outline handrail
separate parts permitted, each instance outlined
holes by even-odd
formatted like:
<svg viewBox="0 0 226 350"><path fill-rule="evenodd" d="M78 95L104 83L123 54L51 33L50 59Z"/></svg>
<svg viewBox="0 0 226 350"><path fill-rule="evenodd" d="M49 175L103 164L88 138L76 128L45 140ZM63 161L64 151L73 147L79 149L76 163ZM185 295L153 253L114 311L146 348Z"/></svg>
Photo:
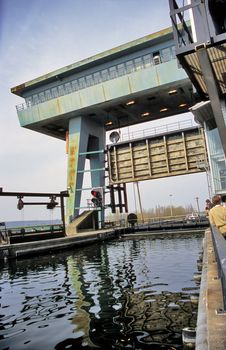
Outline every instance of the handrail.
<svg viewBox="0 0 226 350"><path fill-rule="evenodd" d="M127 141L132 139L136 139L143 138L149 136L154 136L162 134L164 134L175 131L183 130L187 128L198 127L200 127L191 119L187 119L185 120L179 121L158 126L150 128L137 131L130 132L124 133L121 136L121 141Z"/></svg>
<svg viewBox="0 0 226 350"><path fill-rule="evenodd" d="M215 226L211 225L211 229L213 241L214 248L217 262L218 270L218 275L221 280L222 288L223 300L224 306L224 310L226 310L226 241L222 234L219 231Z"/></svg>

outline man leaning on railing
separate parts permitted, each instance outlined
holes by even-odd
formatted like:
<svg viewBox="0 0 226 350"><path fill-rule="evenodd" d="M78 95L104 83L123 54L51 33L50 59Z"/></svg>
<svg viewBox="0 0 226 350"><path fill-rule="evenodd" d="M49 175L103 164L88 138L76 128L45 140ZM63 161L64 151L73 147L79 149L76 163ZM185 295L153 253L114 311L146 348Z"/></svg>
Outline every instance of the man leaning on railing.
<svg viewBox="0 0 226 350"><path fill-rule="evenodd" d="M216 195L212 197L213 208L210 209L209 214L209 218L210 224L211 224L217 227L221 234L226 238L226 208L222 203L222 199L220 195Z"/></svg>

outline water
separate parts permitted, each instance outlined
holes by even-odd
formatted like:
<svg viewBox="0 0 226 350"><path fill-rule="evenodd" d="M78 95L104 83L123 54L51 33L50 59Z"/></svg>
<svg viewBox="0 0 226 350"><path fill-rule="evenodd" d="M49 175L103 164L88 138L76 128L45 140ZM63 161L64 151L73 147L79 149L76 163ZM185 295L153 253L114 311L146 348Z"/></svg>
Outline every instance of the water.
<svg viewBox="0 0 226 350"><path fill-rule="evenodd" d="M92 349L96 348L107 349L182 349L181 330L185 327L195 327L197 314L197 306L189 300L192 295L197 295L198 288L193 280L193 275L197 270L196 262L201 249L202 237L198 235L193 237L189 236L181 238L152 240L146 236L130 239L125 239L81 247L73 251L11 262L1 268L1 280L0 284L1 292L0 339L0 349L21 350L33 350Z"/></svg>
<svg viewBox="0 0 226 350"><path fill-rule="evenodd" d="M57 219L55 220L31 220L25 221L27 220L21 221L11 221L5 222L7 230L8 228L23 227L30 227L34 226L49 225L53 225L62 224L62 221Z"/></svg>

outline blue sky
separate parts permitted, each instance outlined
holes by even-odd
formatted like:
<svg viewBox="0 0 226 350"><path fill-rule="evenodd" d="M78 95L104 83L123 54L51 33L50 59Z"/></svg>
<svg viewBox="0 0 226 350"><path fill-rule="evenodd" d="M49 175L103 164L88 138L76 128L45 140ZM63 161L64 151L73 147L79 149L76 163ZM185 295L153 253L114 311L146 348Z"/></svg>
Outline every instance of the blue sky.
<svg viewBox="0 0 226 350"><path fill-rule="evenodd" d="M66 189L66 177L67 161L64 142L21 128L17 116L15 105L23 103L23 99L11 94L10 88L41 75L127 42L162 29L171 25L167 0L151 1L147 0L20 0L0 0L0 58L0 103L1 107L0 124L0 137L1 141L0 154L0 186L6 191L29 191L56 192ZM140 184L143 208L169 204L170 193L175 205L196 205L195 197L199 197L201 210L208 195L206 177L205 173L196 175L171 178L146 182ZM47 218L51 215L58 217L59 212L51 214L41 209L37 212L26 207L23 212L17 211L15 200L0 198L0 221L8 220L35 219ZM134 210L132 186L129 186L129 199L132 204L129 210Z"/></svg>

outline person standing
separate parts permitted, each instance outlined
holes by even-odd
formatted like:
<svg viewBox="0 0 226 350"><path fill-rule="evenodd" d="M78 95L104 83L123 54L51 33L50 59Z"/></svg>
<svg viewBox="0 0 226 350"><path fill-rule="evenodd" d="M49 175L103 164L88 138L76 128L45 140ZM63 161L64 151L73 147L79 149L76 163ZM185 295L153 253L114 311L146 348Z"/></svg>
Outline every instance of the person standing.
<svg viewBox="0 0 226 350"><path fill-rule="evenodd" d="M212 199L213 208L210 209L209 214L209 220L211 224L217 227L221 234L225 237L226 237L226 207L222 205L222 199L220 195L214 195Z"/></svg>
<svg viewBox="0 0 226 350"><path fill-rule="evenodd" d="M205 208L206 216L208 217L210 209L214 206L213 205L209 199L207 199L206 202Z"/></svg>

